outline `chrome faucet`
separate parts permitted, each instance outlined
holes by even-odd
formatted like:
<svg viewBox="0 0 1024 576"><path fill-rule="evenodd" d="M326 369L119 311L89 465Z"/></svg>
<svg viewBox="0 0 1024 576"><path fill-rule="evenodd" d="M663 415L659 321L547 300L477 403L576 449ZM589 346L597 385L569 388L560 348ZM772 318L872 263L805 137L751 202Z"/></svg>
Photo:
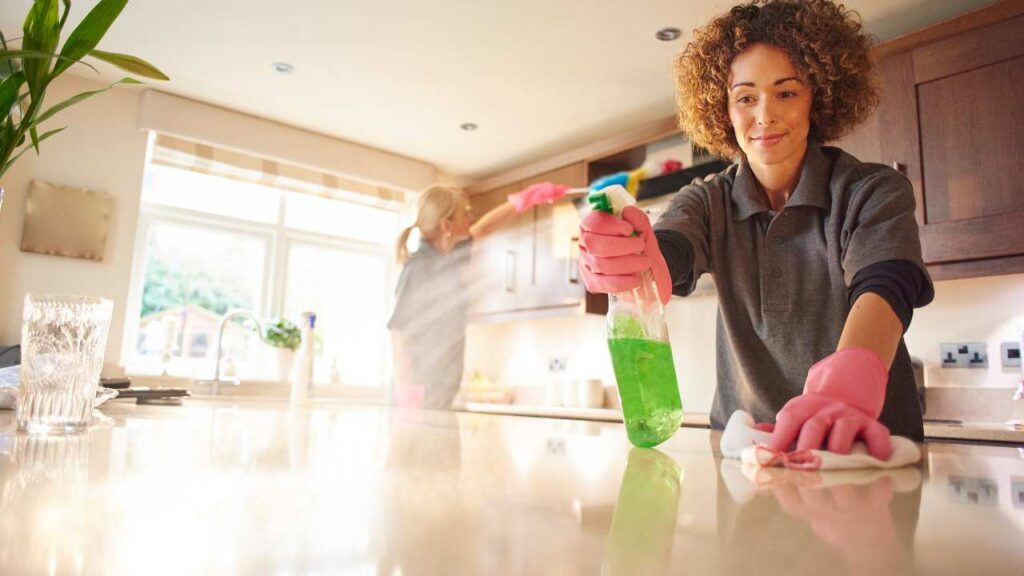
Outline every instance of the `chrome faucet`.
<svg viewBox="0 0 1024 576"><path fill-rule="evenodd" d="M211 395L217 395L221 384L233 386L239 386L240 381L237 377L221 378L221 364L222 342L223 334L228 321L234 317L246 317L254 321L257 326L261 341L264 337L264 328L262 323L256 315L248 310L238 308L228 310L221 319L218 325L217 336L215 350L215 367L213 379L199 379L195 380L194 384L207 384L211 386Z"/></svg>

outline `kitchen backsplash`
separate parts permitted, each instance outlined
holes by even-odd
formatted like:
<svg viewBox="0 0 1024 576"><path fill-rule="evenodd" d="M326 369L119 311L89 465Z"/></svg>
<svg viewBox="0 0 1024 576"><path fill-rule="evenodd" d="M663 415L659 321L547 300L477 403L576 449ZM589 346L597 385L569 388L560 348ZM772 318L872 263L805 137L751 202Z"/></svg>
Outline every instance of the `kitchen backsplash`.
<svg viewBox="0 0 1024 576"><path fill-rule="evenodd" d="M1021 368L1002 368L1000 361L1000 343L1020 339L1020 327L1024 325L1024 274L985 278L943 281L935 284L936 298L928 307L916 311L911 327L905 337L910 352L924 361L926 386L930 388L992 388L976 395L986 401L965 403L961 391L936 390L929 393L929 417L958 418L957 404L965 406L959 418L1005 420L1003 406L998 405L998 398L1005 390L1007 407L1010 401L1009 391L1021 380ZM611 385L614 381L604 336L604 317L587 315L473 325L468 332L466 367L467 377L477 371L494 381L511 387L542 387L551 382L598 378ZM666 311L684 406L687 412L706 412L710 410L716 377L714 335L717 304L713 296L672 299ZM941 368L940 344L947 342L985 342L988 354L988 367L980 369ZM549 371L552 359L565 364L565 371Z"/></svg>

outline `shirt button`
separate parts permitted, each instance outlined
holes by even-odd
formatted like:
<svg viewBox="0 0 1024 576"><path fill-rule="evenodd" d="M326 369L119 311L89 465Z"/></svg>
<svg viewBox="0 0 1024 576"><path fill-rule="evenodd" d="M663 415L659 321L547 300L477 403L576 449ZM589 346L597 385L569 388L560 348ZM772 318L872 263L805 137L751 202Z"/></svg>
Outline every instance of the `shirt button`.
<svg viewBox="0 0 1024 576"><path fill-rule="evenodd" d="M784 240L783 238L776 236L774 239L774 243L777 245L779 245L783 244Z"/></svg>
<svg viewBox="0 0 1024 576"><path fill-rule="evenodd" d="M782 275L782 271L778 268L773 268L771 272L772 277L777 279L781 277Z"/></svg>

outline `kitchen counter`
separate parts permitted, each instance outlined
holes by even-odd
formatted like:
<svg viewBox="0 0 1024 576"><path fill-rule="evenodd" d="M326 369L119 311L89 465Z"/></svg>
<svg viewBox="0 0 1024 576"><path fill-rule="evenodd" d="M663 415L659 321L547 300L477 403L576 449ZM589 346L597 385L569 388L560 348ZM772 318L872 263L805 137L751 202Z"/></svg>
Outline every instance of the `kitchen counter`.
<svg viewBox="0 0 1024 576"><path fill-rule="evenodd" d="M181 407L109 404L90 433L66 438L14 434L12 412L0 412L0 574L360 574L393 575L786 574L1023 574L1024 562L1024 452L1010 447L930 443L922 465L898 470L818 473L745 469L717 454L718 433L685 427L657 450L631 449L620 423L456 412L408 411L379 406L327 403L291 410L285 402L187 400Z"/></svg>
<svg viewBox="0 0 1024 576"><path fill-rule="evenodd" d="M1006 443L1024 445L1024 429L1011 427L1001 424L986 422L926 421L924 426L925 438L931 440L946 440ZM603 421L612 422L622 422L622 411L605 408L582 408L537 406L514 404L480 403L467 403L461 408L469 412ZM709 415L704 413L685 413L682 427L710 428Z"/></svg>

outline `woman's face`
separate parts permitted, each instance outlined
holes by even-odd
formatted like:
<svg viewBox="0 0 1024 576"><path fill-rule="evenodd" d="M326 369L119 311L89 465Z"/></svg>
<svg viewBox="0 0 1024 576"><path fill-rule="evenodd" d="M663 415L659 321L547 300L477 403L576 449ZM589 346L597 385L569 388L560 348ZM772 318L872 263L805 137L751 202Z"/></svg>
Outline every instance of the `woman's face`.
<svg viewBox="0 0 1024 576"><path fill-rule="evenodd" d="M806 148L810 125L810 113L813 94L811 87L801 73L794 67L785 51L773 45L759 43L751 46L736 57L731 64L728 89L729 97L728 111L739 146L752 164L771 165L801 159Z"/></svg>

